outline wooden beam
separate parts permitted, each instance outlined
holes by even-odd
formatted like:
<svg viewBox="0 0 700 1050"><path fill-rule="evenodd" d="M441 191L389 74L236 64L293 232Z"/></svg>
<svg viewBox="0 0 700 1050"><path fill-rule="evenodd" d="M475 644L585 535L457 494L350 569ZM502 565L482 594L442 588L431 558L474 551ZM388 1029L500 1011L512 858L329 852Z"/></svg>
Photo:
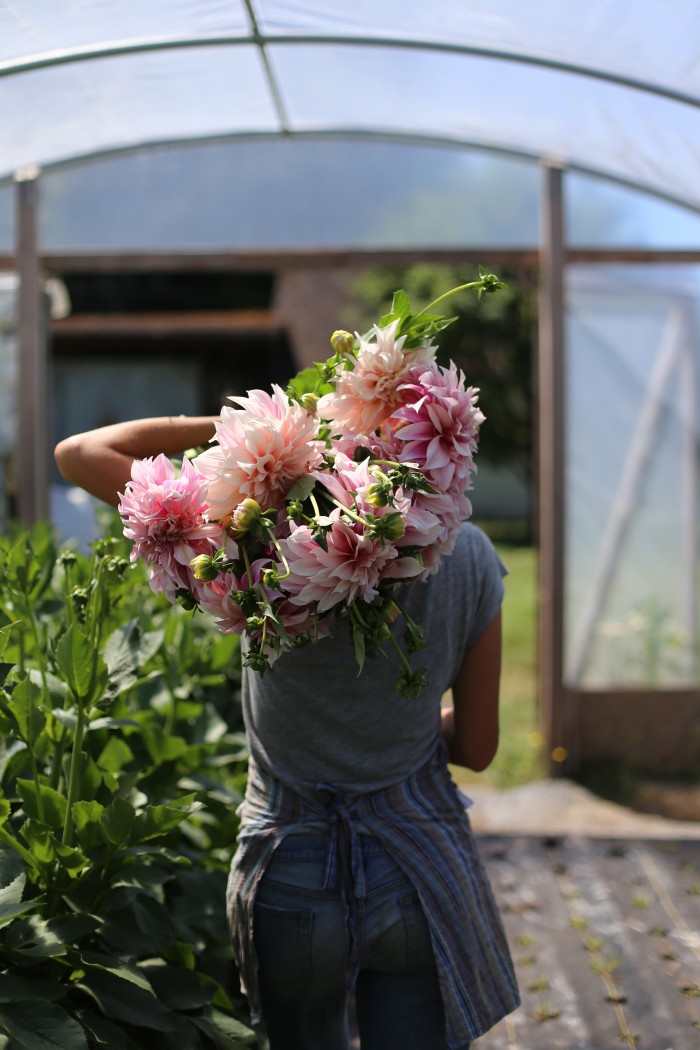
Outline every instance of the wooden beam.
<svg viewBox="0 0 700 1050"><path fill-rule="evenodd" d="M216 271L221 272L272 272L286 269L402 265L407 266L417 262L430 262L456 266L475 267L479 264L515 268L536 268L539 254L534 249L478 247L456 249L371 249L365 250L343 249L303 249L218 252L187 251L139 252L44 252L41 256L42 270L59 276L63 273ZM16 258L10 254L0 254L0 269L14 270Z"/></svg>
<svg viewBox="0 0 700 1050"><path fill-rule="evenodd" d="M536 269L539 263L539 251L529 248L476 246L457 249L428 248L424 249L314 249L258 250L223 252L199 251L127 252L101 251L44 252L40 255L41 270L58 276L62 273L215 271L222 272L265 272L300 267L411 265L416 262L429 262L460 266L481 264L516 269ZM637 263L646 264L667 263L690 264L700 263L700 250L670 249L573 248L565 248L564 258L567 263ZM0 270L12 271L17 268L16 254L0 252Z"/></svg>
<svg viewBox="0 0 700 1050"><path fill-rule="evenodd" d="M49 516L48 490L49 446L47 367L47 354L39 275L38 227L39 169L30 168L17 173L15 180L16 190L17 242L16 260L20 280L18 310L19 389L19 418L17 455L18 517L27 526Z"/></svg>
<svg viewBox="0 0 700 1050"><path fill-rule="evenodd" d="M279 320L268 310L222 310L220 311L140 313L128 314L77 314L51 322L52 336L90 337L103 337L128 335L157 336L170 336L198 334L277 334L283 330Z"/></svg>
<svg viewBox="0 0 700 1050"><path fill-rule="evenodd" d="M577 750L563 682L564 534L564 269L565 263L563 197L563 172L559 166L543 165L543 184L540 281L538 384L539 388L538 476L539 562L539 660L541 719L552 774L570 772L577 765Z"/></svg>

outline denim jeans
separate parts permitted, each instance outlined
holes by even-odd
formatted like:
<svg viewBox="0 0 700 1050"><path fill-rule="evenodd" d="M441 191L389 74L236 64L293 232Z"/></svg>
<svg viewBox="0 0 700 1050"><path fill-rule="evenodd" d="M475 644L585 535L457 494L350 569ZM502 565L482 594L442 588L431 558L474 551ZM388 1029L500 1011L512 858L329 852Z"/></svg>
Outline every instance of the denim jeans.
<svg viewBox="0 0 700 1050"><path fill-rule="evenodd" d="M348 1050L347 1001L351 956L354 952L359 970L355 991L356 1010L362 1050L445 1050L444 1014L428 927L413 887L376 839L361 834L356 837L363 871L363 895L349 902L341 864L328 884L329 835L318 831L289 835L276 850L259 885L255 903L254 924L263 1017L271 1050Z"/></svg>

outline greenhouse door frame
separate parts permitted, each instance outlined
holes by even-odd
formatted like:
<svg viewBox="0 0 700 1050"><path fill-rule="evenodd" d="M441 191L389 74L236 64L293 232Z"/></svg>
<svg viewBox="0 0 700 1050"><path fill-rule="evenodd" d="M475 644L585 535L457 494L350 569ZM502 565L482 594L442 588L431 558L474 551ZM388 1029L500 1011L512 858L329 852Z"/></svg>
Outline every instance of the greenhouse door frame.
<svg viewBox="0 0 700 1050"><path fill-rule="evenodd" d="M540 710L549 771L553 775L573 774L589 763L618 762L641 770L665 774L696 774L700 760L700 691L697 687L588 689L567 686L564 673L564 624L566 499L565 486L566 439L565 396L566 372L565 319L566 267L571 264L642 264L667 263L700 265L700 251L571 249L566 246L564 212L564 171L558 164L542 164L538 380L539 396L538 470L539 628Z"/></svg>

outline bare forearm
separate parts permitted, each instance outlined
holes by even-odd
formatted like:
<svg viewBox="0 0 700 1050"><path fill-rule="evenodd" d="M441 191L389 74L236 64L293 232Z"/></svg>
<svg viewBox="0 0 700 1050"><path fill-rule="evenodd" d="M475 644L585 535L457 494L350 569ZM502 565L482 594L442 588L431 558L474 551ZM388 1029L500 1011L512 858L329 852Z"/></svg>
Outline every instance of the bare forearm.
<svg viewBox="0 0 700 1050"><path fill-rule="evenodd" d="M84 489L103 501L117 506L119 496L130 477L132 460L158 455L175 455L190 447L206 444L214 434L214 417L179 417L156 417L115 424L70 437L56 445L55 456L59 469L66 480Z"/></svg>
<svg viewBox="0 0 700 1050"><path fill-rule="evenodd" d="M492 761L498 748L499 732L498 703L501 656L501 618L499 613L473 646L465 652L459 672L452 688L455 708L443 711L442 731L447 747L450 763L482 772Z"/></svg>

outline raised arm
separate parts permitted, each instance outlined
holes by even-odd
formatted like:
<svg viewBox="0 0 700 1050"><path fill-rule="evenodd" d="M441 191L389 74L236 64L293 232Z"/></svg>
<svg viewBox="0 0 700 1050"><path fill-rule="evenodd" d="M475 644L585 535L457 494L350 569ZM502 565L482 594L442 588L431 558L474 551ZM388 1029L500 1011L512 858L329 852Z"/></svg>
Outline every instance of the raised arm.
<svg viewBox="0 0 700 1050"><path fill-rule="evenodd" d="M156 417L125 422L103 427L67 438L56 445L55 458L59 469L64 478L107 503L117 507L119 496L130 478L132 460L161 454L176 455L188 448L204 445L215 435L215 417L178 417Z"/></svg>
<svg viewBox="0 0 700 1050"><path fill-rule="evenodd" d="M450 762L480 772L492 762L498 748L499 732L498 708L501 664L501 615L500 611L473 645L466 650L457 678L453 685L454 707L442 712L442 732L446 743Z"/></svg>

